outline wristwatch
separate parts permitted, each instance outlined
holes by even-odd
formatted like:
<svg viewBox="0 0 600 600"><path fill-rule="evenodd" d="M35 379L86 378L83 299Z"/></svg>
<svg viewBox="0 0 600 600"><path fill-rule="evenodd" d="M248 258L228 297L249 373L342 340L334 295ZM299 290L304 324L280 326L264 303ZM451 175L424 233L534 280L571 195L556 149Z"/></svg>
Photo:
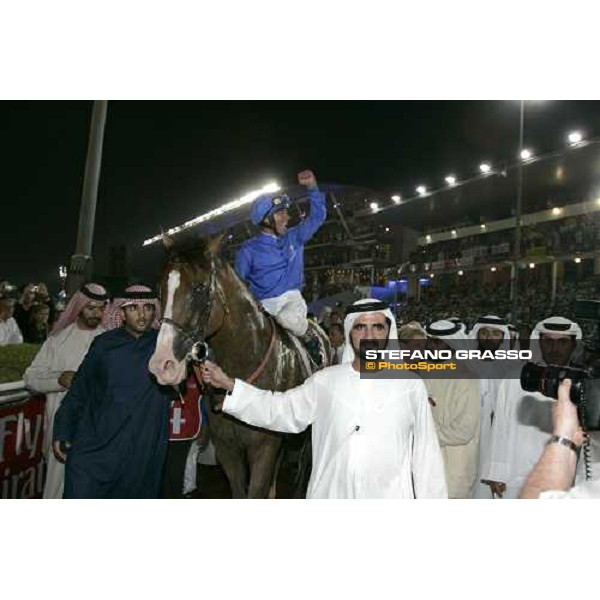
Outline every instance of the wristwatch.
<svg viewBox="0 0 600 600"><path fill-rule="evenodd" d="M572 450L578 455L580 451L580 447L576 445L573 441L568 438L562 436L552 435L548 443L549 444L556 443L568 447Z"/></svg>

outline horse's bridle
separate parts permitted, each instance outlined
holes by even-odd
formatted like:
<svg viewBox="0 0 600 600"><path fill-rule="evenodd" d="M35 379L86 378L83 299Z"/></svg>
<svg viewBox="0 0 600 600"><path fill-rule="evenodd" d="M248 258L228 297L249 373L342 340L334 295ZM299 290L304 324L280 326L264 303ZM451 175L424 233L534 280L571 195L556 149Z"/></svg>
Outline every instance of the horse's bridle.
<svg viewBox="0 0 600 600"><path fill-rule="evenodd" d="M211 272L208 285L195 283L192 287L192 307L195 309L206 300L206 307L205 320L197 330L182 325L170 318L162 318L160 324L165 323L170 325L192 343L191 348L184 360L189 358L195 363L194 368L199 381L201 376L198 370L198 363L202 361L208 357L208 345L205 340L205 330L209 323L212 310L213 289L218 296L226 315L229 315L229 308L221 288L217 283L215 258L211 259ZM262 373L275 347L277 331L273 318L267 317L271 327L271 334L268 348L260 364L245 380L248 383L254 383Z"/></svg>
<svg viewBox="0 0 600 600"><path fill-rule="evenodd" d="M187 327L170 318L161 318L160 324L166 323L170 325L184 337L184 341L191 341L191 348L184 359L190 357L195 360L201 360L205 359L208 352L208 347L205 340L205 335L212 311L213 299L213 290L215 290L226 314L230 313L225 299L221 289L216 283L216 264L214 258L211 258L211 265L210 278L208 284L196 283L192 284L192 310L193 314L204 310L204 319L198 328Z"/></svg>

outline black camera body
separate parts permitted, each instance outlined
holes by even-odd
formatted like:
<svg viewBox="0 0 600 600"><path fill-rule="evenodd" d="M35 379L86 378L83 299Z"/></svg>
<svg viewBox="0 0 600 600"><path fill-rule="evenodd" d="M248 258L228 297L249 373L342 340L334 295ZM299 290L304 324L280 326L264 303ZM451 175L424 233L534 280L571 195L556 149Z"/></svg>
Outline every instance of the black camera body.
<svg viewBox="0 0 600 600"><path fill-rule="evenodd" d="M586 431L600 431L600 382L593 370L566 366L540 364L529 362L522 367L520 379L522 389L531 392L538 392L548 397L558 399L558 386L565 379L571 379L570 400L577 406L580 423Z"/></svg>

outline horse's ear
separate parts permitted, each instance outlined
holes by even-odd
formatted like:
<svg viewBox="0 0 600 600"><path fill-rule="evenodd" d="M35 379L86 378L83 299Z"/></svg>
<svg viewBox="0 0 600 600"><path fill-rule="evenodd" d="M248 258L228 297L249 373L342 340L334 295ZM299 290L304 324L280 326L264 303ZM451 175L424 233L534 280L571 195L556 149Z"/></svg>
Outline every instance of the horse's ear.
<svg viewBox="0 0 600 600"><path fill-rule="evenodd" d="M174 246L175 242L173 238L169 236L165 233L161 233L161 237L164 247L168 250L169 250Z"/></svg>
<svg viewBox="0 0 600 600"><path fill-rule="evenodd" d="M211 256L216 257L220 249L221 244L225 234L221 233L212 238L208 243L207 248L208 252Z"/></svg>

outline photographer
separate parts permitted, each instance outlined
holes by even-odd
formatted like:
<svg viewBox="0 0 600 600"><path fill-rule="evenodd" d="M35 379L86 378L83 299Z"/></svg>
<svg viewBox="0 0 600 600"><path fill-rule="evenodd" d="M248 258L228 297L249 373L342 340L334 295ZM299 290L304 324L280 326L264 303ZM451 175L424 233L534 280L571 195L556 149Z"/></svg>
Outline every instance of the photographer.
<svg viewBox="0 0 600 600"><path fill-rule="evenodd" d="M583 443L587 443L587 436L580 427L576 406L570 399L571 379L565 379L559 386L558 400L553 409L553 435L537 464L530 474L520 495L521 499L581 499L600 498L600 480L594 480L572 487L575 475L579 450Z"/></svg>
<svg viewBox="0 0 600 600"><path fill-rule="evenodd" d="M498 388L488 461L482 467L481 478L490 488L492 495L502 498L513 499L517 498L526 478L542 452L552 433L552 410L555 400L537 391L527 391L521 387L521 381L512 375L501 382ZM581 330L577 323L565 318L556 316L538 322L532 333L534 362L540 362L546 365L573 366L572 360L582 336Z"/></svg>

